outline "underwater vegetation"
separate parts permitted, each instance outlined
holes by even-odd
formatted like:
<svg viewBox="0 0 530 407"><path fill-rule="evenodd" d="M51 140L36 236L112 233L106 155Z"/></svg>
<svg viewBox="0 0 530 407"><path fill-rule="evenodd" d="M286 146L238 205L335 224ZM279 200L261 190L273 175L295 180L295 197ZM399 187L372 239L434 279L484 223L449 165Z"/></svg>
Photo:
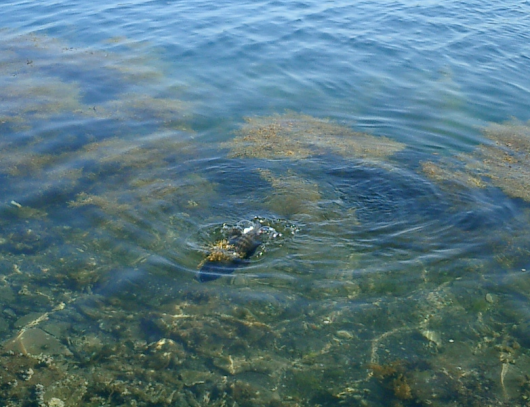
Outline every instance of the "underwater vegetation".
<svg viewBox="0 0 530 407"><path fill-rule="evenodd" d="M283 158L297 160L328 153L337 154L346 158L353 159L382 160L404 149L405 145L385 137L378 137L364 133L357 132L348 127L330 121L292 112L284 113L286 114L258 117L247 117L243 126L237 133L234 139L223 144L226 148L230 149L229 157L238 157L268 159L278 159Z"/></svg>
<svg viewBox="0 0 530 407"><path fill-rule="evenodd" d="M481 144L469 153L463 153L453 158L444 158L438 161L426 161L422 163L422 170L430 179L443 185L460 185L468 187L483 188L492 185L500 189L507 195L513 198L520 198L530 203L530 123L523 123L515 121L499 124L491 124L483 130L483 134L490 142Z"/></svg>
<svg viewBox="0 0 530 407"><path fill-rule="evenodd" d="M181 100L182 89L172 88L161 93L160 84L167 75L164 65L152 50L147 54L125 39L115 40L99 49L78 49L58 40L38 35L14 36L7 29L1 42L0 80L5 90L1 101L0 127L3 137L0 143L0 174L5 203L14 202L18 207L7 204L6 208L23 221L16 225L5 225L5 241L0 247L10 252L33 254L46 249L52 241L64 241L60 228L54 228L55 236L48 227L59 220L68 229L70 221L87 230L85 236L94 238L92 249L99 250L106 245L118 250L119 245L110 236L128 236L146 248L163 247L160 236L168 236L167 228L153 223L154 215L164 211L167 217L205 205L215 194L215 187L199 175L191 174L175 177L170 168L196 152L196 145L191 141L193 133L182 117L191 115L190 105ZM135 47L134 56L125 51ZM136 259L143 256L137 253L130 256Z"/></svg>
<svg viewBox="0 0 530 407"><path fill-rule="evenodd" d="M66 83L55 77L47 75L38 75L36 78L29 74L23 75L17 74L16 79L4 87L3 114L0 118L1 122L16 126L15 128L19 130L29 129L29 120L45 119L53 115L57 115L65 112L72 113L78 113L82 112L83 108L81 101L81 90L78 83Z"/></svg>
<svg viewBox="0 0 530 407"><path fill-rule="evenodd" d="M156 55L144 55L137 53L135 57L128 57L126 53L106 49L94 50L72 48L56 39L34 35L19 36L5 35L0 44L2 59L0 63L0 76L4 90L0 123L14 130L28 130L36 124L55 116L67 115L81 119L113 119L125 122L150 120L161 127L183 129L182 115L188 115L191 107L171 94L161 96L157 86L165 75L163 66ZM110 85L114 82L122 83L121 91L105 91L104 87L116 89ZM85 86L95 80L99 82L97 86Z"/></svg>
<svg viewBox="0 0 530 407"><path fill-rule="evenodd" d="M0 80L3 90L0 129L3 135L0 148L0 174L11 186L7 195L25 207L63 202L74 194L90 192L91 186L102 177L139 169L166 169L167 165L190 148L191 130L182 118L191 114L191 106L175 96L183 91L176 88L160 92L160 81L165 77L164 66L152 51L146 56L137 48L134 58L129 56L119 47L135 47L123 39L107 44L107 49L76 49L56 39L35 35L15 36L5 30L1 42ZM145 179L150 175L142 174Z"/></svg>
<svg viewBox="0 0 530 407"><path fill-rule="evenodd" d="M239 405L282 406L338 405L351 404L382 406L453 405L524 405L529 389L527 373L530 361L524 346L524 333L514 322L507 297L487 291L487 284L476 286L478 293L462 292L451 281L437 285L428 272L414 285L415 297L371 297L370 280L377 277L359 276L355 291L346 296L334 287L321 286L318 301L312 300L315 294L292 290L287 296L277 287L250 280L238 289L250 295L238 295L218 285L199 285L193 281L182 281L176 286L171 279L150 282L131 278L113 282L114 294L105 296L104 291L80 291L74 286L45 283L50 271L27 275L28 262L4 275L0 283L2 313L0 324L5 339L0 350L0 399L7 405L19 406L18 400L47 403L63 401L64 406L135 405L146 406L196 406L207 401L209 405L220 406L235 402ZM92 260L66 266L55 270L55 279L68 269L89 271L114 260L100 251L91 251ZM467 302L481 299L482 303L471 309ZM46 257L37 254L39 263L46 267ZM6 325L12 325L14 332L6 337ZM14 261L15 257L3 256L2 262ZM359 307L350 306L353 299Z"/></svg>
<svg viewBox="0 0 530 407"><path fill-rule="evenodd" d="M527 313L530 212L523 211L477 251L493 253L488 263L475 252L459 251L438 241L436 219L444 214L430 188L389 160L406 146L393 140L357 132L331 121L295 113L249 118L226 147L229 157L210 157L206 146L197 143L187 121L192 111L176 89L157 92L166 70L155 52L146 54L125 38L110 39L106 51L76 49L47 37L26 36L13 41L0 41L0 72L5 90L0 121L0 173L3 197L0 207L0 404L11 407L106 406L344 406L526 406L530 397L530 326ZM510 196L528 201L528 124L491 125L483 132L490 142L465 155L422 163L424 174L437 183L465 191L494 185ZM247 267L227 278L203 285L196 282L197 267L227 261L230 273L234 264L252 255ZM271 218L256 218L267 231L258 240L234 220L262 210ZM235 194L232 179L241 180L240 168L264 186L258 193L243 182ZM111 81L119 83L114 92L104 92ZM89 87L97 79L103 81L102 90ZM341 165L326 173L328 160ZM459 235L445 223L446 235Z"/></svg>
<svg viewBox="0 0 530 407"><path fill-rule="evenodd" d="M465 165L468 170L475 171L489 179L491 183L504 191L508 196L523 199L530 203L530 123L511 122L502 124L492 124L484 129L484 135L491 141L493 145L481 145L475 153L476 161Z"/></svg>

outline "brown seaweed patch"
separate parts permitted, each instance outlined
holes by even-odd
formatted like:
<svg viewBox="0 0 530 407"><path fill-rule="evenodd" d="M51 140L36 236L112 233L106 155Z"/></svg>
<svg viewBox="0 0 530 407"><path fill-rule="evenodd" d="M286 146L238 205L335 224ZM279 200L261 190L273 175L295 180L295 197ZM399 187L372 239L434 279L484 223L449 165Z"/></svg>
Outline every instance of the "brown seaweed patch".
<svg viewBox="0 0 530 407"><path fill-rule="evenodd" d="M306 115L289 112L285 114L261 117L245 118L245 123L236 134L236 138L222 145L231 149L230 156L237 157L275 159L280 158L301 159L328 152L338 154L347 158L364 159L384 159L404 149L405 145L384 137L379 137L355 131L348 127L327 120Z"/></svg>
<svg viewBox="0 0 530 407"><path fill-rule="evenodd" d="M437 163L429 162L422 163L422 171L434 181L439 183L456 182L471 187L484 188L488 182L499 188L507 195L514 198L520 198L530 203L530 122L525 124L515 121L502 124L492 124L483 130L483 134L492 142L480 144L473 152L458 155L453 161L441 160Z"/></svg>
<svg viewBox="0 0 530 407"><path fill-rule="evenodd" d="M486 184L481 177L470 174L456 168L456 166L448 161L441 161L436 163L432 161L421 162L421 167L424 174L429 178L435 182L445 184L449 183L453 184L455 183L464 186L474 188L485 188Z"/></svg>
<svg viewBox="0 0 530 407"><path fill-rule="evenodd" d="M484 131L484 135L491 140L495 142L499 145L507 148L518 154L523 154L523 156L527 156L530 151L530 120L525 124L519 122L515 120L501 124L491 123Z"/></svg>
<svg viewBox="0 0 530 407"><path fill-rule="evenodd" d="M165 69L158 52L153 51L153 46L147 47L130 41L126 46L130 49L117 52L102 51L98 49L77 49L56 39L43 36L30 35L13 37L8 41L0 41L0 73L11 79L3 84L3 111L0 117L0 124L9 124L14 130L25 130L30 128L35 120L45 120L60 114L68 114L82 117L105 118L131 121L152 120L167 128L187 129L181 118L190 111L189 105L173 97L178 88L172 88L169 96L163 97L152 96L154 92L159 93L159 83L165 79ZM95 74L108 78L113 78L124 83L120 94L96 105L87 105L82 102L84 95L83 89L89 88L91 84L84 81ZM141 94L135 91L140 82L143 86ZM80 78L78 82L71 82L72 74Z"/></svg>
<svg viewBox="0 0 530 407"><path fill-rule="evenodd" d="M119 127L124 129L120 134L101 140L106 136L104 127L97 140L82 129L71 135L58 131L29 139L17 139L17 143L10 143L8 138L0 144L0 174L10 177L29 177L37 186L36 192L40 194L56 189L65 194L80 192L76 189L82 178L89 183L97 181L100 186L102 177L120 178L119 183L126 183L140 176L138 169L142 170L141 178L160 179L170 160L174 160L177 155L188 154L194 143L178 129L189 132L181 117L189 113L189 105L176 98L177 88L167 88L163 97L159 96L161 79L164 75L163 64L157 57L153 47L119 40L135 52L104 52L98 49L77 49L59 40L38 35L9 36L9 31L5 34L9 39L0 40L0 72L6 79L0 81L3 85L2 112L0 116L0 127L10 133L40 126L41 122L61 121L62 116L75 119L108 119L125 122ZM109 92L109 96L93 105L83 103L84 89L89 89L94 75L113 81L118 81L124 85ZM148 136L140 137L127 130L129 125L135 128L148 122L155 126ZM156 184L164 190L155 190L167 196L176 190L169 181ZM136 72L151 71L156 72L141 82ZM127 65L126 69L136 73L131 76L115 68L123 64ZM112 195L121 201L130 192L120 189L123 196ZM63 146L76 146L74 150L65 152ZM92 193L89 185L84 188L86 193ZM190 196L185 202L199 199ZM72 76L78 78L77 82L71 81ZM60 150L50 150L58 145ZM140 83L143 90L137 91Z"/></svg>
<svg viewBox="0 0 530 407"><path fill-rule="evenodd" d="M112 214L118 214L122 213L131 209L130 205L118 202L117 198L113 197L106 197L88 194L83 192L76 196L75 201L70 201L67 205L74 208L93 205L98 207L107 213Z"/></svg>
<svg viewBox="0 0 530 407"><path fill-rule="evenodd" d="M491 183L499 188L508 195L515 198L520 198L530 202L530 127L526 126L517 126L517 132L511 132L514 126L509 124L506 129L498 128L498 126L494 126L494 130L486 129L485 135L495 141L495 145L490 146L482 145L475 151L475 155L479 160L465 166L468 170L480 173L491 180ZM511 134L514 138L509 138Z"/></svg>
<svg viewBox="0 0 530 407"><path fill-rule="evenodd" d="M133 213L138 210L155 211L161 206L168 207L178 205L185 208L190 208L207 205L216 195L216 185L197 174L190 174L180 179L171 179L159 177L160 171L157 167L146 170L140 166L141 173L133 169L118 176L115 187L96 194L87 191L79 193L74 200L68 203L69 207L76 208L86 206L96 206L109 215L122 217L127 213ZM160 162L142 161L142 165L160 165ZM118 164L125 164L121 160ZM130 160L125 163L131 164Z"/></svg>
<svg viewBox="0 0 530 407"><path fill-rule="evenodd" d="M56 114L63 111L74 111L79 110L83 107L80 102L80 86L76 83L71 83L63 82L54 77L43 77L37 78L31 77L17 80L15 84L4 88L3 96L7 99L7 105L11 107L10 111L15 111L21 114L33 114L37 117L44 117L50 114Z"/></svg>
<svg viewBox="0 0 530 407"><path fill-rule="evenodd" d="M48 154L24 153L24 151L15 149L7 149L8 154L1 154L2 158L2 162L0 170L11 176L26 176L34 174L54 164L59 160L59 156Z"/></svg>
<svg viewBox="0 0 530 407"><path fill-rule="evenodd" d="M33 178L39 178L43 180L52 177L56 180L66 178L64 179L75 180L81 176L82 168L76 168L67 163L72 157L67 153L52 154L48 153L39 153L35 151L43 140L38 137L30 143L26 144L23 148L6 143L5 145L0 147L0 173L14 177L25 176L30 176Z"/></svg>
<svg viewBox="0 0 530 407"><path fill-rule="evenodd" d="M75 83L69 83L63 82L57 78L49 76L39 76L16 79L13 84L6 86L3 91L3 97L4 115L2 118L2 123L7 123L19 130L26 130L25 122L37 119L45 119L58 114L65 113L77 113L86 110L80 101L81 97L80 86Z"/></svg>
<svg viewBox="0 0 530 407"><path fill-rule="evenodd" d="M29 143L22 147L6 143L0 150L0 174L10 177L26 177L32 180L36 185L33 189L33 193L38 194L42 194L54 190L59 184L63 193L71 190L77 186L79 180L83 174L83 169L70 161L73 157L68 153L51 154L47 153L37 153L38 145L43 141L37 137L33 142Z"/></svg>

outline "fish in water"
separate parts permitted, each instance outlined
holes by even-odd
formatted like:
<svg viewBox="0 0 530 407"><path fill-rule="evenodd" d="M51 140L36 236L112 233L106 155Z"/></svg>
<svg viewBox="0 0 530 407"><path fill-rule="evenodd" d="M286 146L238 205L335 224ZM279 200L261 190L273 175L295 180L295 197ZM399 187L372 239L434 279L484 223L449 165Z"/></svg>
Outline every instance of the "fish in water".
<svg viewBox="0 0 530 407"><path fill-rule="evenodd" d="M242 231L238 229L233 229L229 238L221 241L214 245L206 258L199 264L198 281L203 282L212 281L224 275L231 274L236 268L245 263L245 260L252 256L261 244L261 225L256 223L250 227L246 228Z"/></svg>

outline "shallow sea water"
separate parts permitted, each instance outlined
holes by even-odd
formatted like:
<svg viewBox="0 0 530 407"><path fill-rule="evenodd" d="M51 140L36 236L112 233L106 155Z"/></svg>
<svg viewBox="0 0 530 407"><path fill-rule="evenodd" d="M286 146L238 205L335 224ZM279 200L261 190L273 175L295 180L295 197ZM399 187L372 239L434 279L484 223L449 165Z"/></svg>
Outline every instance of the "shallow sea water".
<svg viewBox="0 0 530 407"><path fill-rule="evenodd" d="M340 2L217 2L137 1L101 4L81 1L8 1L0 16L0 405L11 406L527 406L530 399L530 109L528 65L530 58L530 4L526 1L492 2ZM201 284L197 272L234 227L245 228L253 222L263 225L262 243L256 253L224 277Z"/></svg>

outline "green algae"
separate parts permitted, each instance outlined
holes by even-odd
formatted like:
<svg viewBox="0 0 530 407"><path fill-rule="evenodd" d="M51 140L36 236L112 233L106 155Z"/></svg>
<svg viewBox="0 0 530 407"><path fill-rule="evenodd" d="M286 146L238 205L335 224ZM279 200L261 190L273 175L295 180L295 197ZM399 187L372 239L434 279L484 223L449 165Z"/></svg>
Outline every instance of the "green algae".
<svg viewBox="0 0 530 407"><path fill-rule="evenodd" d="M387 158L404 149L405 145L384 137L379 137L355 131L348 127L326 120L306 115L289 112L281 115L258 117L247 117L245 125L236 133L236 137L232 140L223 144L223 146L229 148L231 157L239 157L269 159L289 159L298 160L326 153L337 154L350 159L358 159L379 160Z"/></svg>

